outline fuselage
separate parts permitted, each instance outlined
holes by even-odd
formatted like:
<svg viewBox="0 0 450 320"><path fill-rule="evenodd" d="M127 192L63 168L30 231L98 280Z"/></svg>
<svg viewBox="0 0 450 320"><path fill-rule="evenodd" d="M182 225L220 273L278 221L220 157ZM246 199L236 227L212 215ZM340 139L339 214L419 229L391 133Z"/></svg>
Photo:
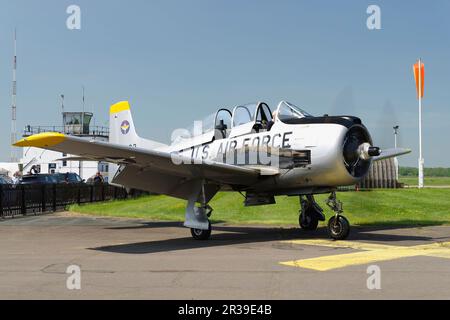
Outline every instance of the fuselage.
<svg viewBox="0 0 450 320"><path fill-rule="evenodd" d="M325 191L340 186L352 185L358 182L367 172L371 162L362 163L359 158L354 166L364 166L358 172L350 168L345 156L347 148L353 148L352 152L357 153L356 147L365 142L371 143L370 136L366 129L358 118L350 117L327 117L312 117L290 121L284 121L276 120L270 128L257 130L252 126L247 134L242 128L233 128L225 135L221 135L217 130L187 139L183 139L167 148L166 151L176 152L184 157L191 159L193 163L204 161L216 161L258 168L265 167L278 170L278 174L269 174L250 187L246 187L245 191L260 192L269 192L273 194L284 194L297 193L298 190L311 189L311 192L319 192L320 188ZM280 160L269 162L261 163L257 156L251 156L259 152L265 153L269 149L268 160L273 153ZM349 139L360 139L352 146L347 146ZM355 138L351 131L358 132L359 137Z"/></svg>

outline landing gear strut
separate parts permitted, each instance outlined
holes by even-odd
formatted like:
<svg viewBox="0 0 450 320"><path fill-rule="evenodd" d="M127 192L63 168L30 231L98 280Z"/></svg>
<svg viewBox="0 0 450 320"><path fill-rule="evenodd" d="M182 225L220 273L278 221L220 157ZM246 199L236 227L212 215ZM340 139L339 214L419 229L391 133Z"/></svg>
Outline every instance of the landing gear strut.
<svg viewBox="0 0 450 320"><path fill-rule="evenodd" d="M335 212L335 216L330 219L328 223L328 230L330 237L336 240L342 240L346 239L349 235L350 231L350 223L345 217L341 215L343 213L342 202L338 200L337 201L336 192L332 192L328 199L327 198L326 204Z"/></svg>
<svg viewBox="0 0 450 320"><path fill-rule="evenodd" d="M186 215L184 225L185 227L190 228L192 237L196 240L208 240L211 235L211 223L209 219L211 215L213 210L207 203L205 193L205 186L204 181L197 181L195 185L193 185L193 189L192 193L189 198L186 209ZM196 206L197 202L201 202L201 206Z"/></svg>
<svg viewBox="0 0 450 320"><path fill-rule="evenodd" d="M317 229L319 221L325 221L325 217L322 209L316 202L313 196L309 195L304 196L300 196L300 204L301 210L300 208L299 224L302 229L307 230L313 231Z"/></svg>
<svg viewBox="0 0 450 320"><path fill-rule="evenodd" d="M205 229L190 228L192 237L196 240L207 240L210 238L212 230L211 223L207 218L208 228L209 229L203 230ZM208 205L206 205L202 207L196 207L197 211L203 211L203 214L208 218L211 216L213 209Z"/></svg>

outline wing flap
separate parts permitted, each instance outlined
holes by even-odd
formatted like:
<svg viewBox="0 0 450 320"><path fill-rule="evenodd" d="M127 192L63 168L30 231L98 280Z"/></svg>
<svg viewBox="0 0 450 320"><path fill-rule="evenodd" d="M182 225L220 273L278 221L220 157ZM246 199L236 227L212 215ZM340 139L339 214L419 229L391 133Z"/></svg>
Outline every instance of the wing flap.
<svg viewBox="0 0 450 320"><path fill-rule="evenodd" d="M140 168L134 165L128 165L119 171L113 179L112 183L126 186L132 188L144 190L154 193L163 194L182 199L188 200L191 195L192 197L192 190L195 190L197 183L196 179L188 179L181 177L159 172L149 168ZM221 187L219 185L211 184L207 184L204 188L205 201L209 202Z"/></svg>

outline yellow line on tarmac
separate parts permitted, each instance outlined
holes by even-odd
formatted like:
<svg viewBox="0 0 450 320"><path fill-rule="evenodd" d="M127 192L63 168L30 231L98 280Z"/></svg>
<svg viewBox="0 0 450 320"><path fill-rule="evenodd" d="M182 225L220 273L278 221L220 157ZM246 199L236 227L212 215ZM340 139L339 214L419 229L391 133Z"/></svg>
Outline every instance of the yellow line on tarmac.
<svg viewBox="0 0 450 320"><path fill-rule="evenodd" d="M320 271L326 271L351 266L362 265L391 260L410 257L421 256L429 256L443 258L450 258L450 242L429 244L410 247L405 247L363 243L344 241L312 240L296 240L288 242L297 244L341 248L348 248L366 251L344 254L334 255L305 259L283 262L279 263L283 265L303 268Z"/></svg>
<svg viewBox="0 0 450 320"><path fill-rule="evenodd" d="M297 245L320 246L325 247L342 248L346 248L358 250L374 250L387 249L394 248L394 246L380 244L368 243L359 242L345 241L337 241L318 239L312 239L310 240L293 240L285 241L285 243L297 244Z"/></svg>
<svg viewBox="0 0 450 320"><path fill-rule="evenodd" d="M426 256L430 256L438 258L450 259L450 250L446 250L444 253L444 251L438 252L436 251L430 254L425 254Z"/></svg>

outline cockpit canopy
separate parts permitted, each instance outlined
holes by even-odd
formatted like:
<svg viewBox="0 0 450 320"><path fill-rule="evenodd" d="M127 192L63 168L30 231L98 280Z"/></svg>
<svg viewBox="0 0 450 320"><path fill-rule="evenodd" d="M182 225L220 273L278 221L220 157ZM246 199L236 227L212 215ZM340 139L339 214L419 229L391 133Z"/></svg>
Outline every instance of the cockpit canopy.
<svg viewBox="0 0 450 320"><path fill-rule="evenodd" d="M232 119L233 124L233 128L249 123L261 123L273 121L273 116L274 116L283 122L287 120L303 118L308 117L312 117L312 115L300 108L291 103L282 100L279 104L274 114L272 114L271 110L267 104L263 102L257 103L248 104L240 106L235 107L233 111Z"/></svg>
<svg viewBox="0 0 450 320"><path fill-rule="evenodd" d="M272 126L276 121L287 122L290 120L308 117L313 117L310 114L298 107L286 101L281 101L273 114L270 108L265 102L253 103L236 106L233 111L223 108L218 110L217 112L206 117L201 121L197 121L187 129L178 131L172 138L173 144L176 144L188 141L198 143L205 143L215 139L221 139L238 136L252 132L269 131Z"/></svg>
<svg viewBox="0 0 450 320"><path fill-rule="evenodd" d="M278 106L277 112L277 116L279 120L283 121L294 119L298 119L307 117L311 117L313 116L300 108L288 102L284 101L282 101Z"/></svg>
<svg viewBox="0 0 450 320"><path fill-rule="evenodd" d="M233 113L233 128L238 126L257 121L261 122L265 121L266 122L272 121L272 115L270 109L267 104L263 103L256 104L255 102L251 104L247 104L242 106L238 106L234 108ZM256 113L256 119L254 118Z"/></svg>

